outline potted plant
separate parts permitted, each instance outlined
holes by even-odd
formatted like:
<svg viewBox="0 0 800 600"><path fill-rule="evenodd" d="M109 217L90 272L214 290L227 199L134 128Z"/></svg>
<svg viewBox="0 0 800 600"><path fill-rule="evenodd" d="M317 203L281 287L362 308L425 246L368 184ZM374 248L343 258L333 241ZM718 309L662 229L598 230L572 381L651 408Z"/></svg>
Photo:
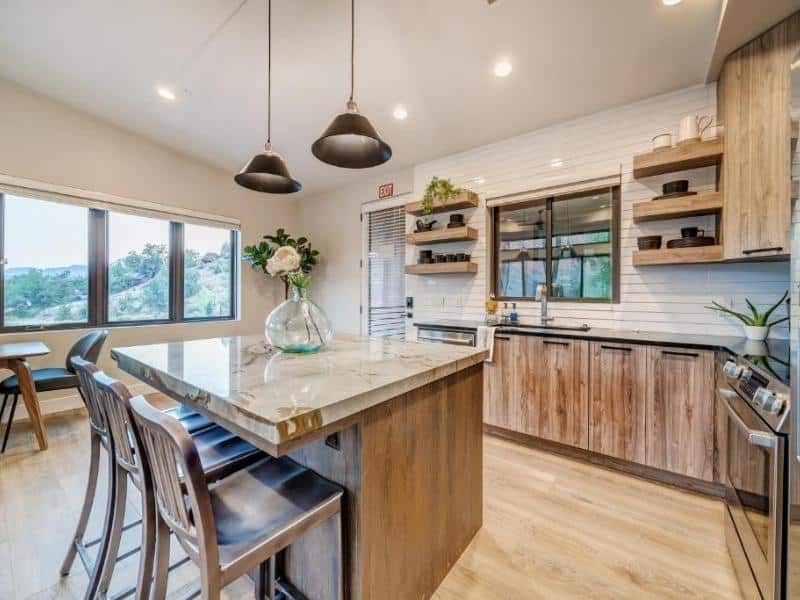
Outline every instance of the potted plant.
<svg viewBox="0 0 800 600"><path fill-rule="evenodd" d="M462 189L454 186L449 179L442 179L434 176L426 187L421 203L422 215L429 215L433 210L436 200L443 205L449 200L455 197L463 191Z"/></svg>
<svg viewBox="0 0 800 600"><path fill-rule="evenodd" d="M765 340L768 336L770 328L775 325L789 320L789 316L780 318L770 321L771 316L777 308L787 300L789 294L788 289L778 301L764 312L760 312L748 298L745 301L752 314L749 315L735 311L715 301L711 301L713 306L707 306L706 308L728 314L738 319L743 322L746 336L749 340L761 341Z"/></svg>

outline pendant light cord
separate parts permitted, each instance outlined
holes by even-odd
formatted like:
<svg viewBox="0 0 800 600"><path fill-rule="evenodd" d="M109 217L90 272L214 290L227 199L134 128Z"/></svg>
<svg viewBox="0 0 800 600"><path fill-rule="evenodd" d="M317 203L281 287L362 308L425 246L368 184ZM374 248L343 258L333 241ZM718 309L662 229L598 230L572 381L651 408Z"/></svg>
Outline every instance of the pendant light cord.
<svg viewBox="0 0 800 600"><path fill-rule="evenodd" d="M271 144L271 43L272 39L271 32L271 0L268 0L267 20L268 40L268 63L267 76L268 74L267 83L267 126L268 130L267 141L267 145Z"/></svg>
<svg viewBox="0 0 800 600"><path fill-rule="evenodd" d="M355 34L355 0L351 0L351 70L350 95L349 100L353 103L354 93L354 78L355 60L354 56Z"/></svg>

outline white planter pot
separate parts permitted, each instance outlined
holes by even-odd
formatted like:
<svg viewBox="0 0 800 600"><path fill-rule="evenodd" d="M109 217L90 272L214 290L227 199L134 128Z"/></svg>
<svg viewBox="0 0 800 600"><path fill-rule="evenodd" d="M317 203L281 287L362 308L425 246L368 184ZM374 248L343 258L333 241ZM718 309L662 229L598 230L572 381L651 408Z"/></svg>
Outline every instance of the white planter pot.
<svg viewBox="0 0 800 600"><path fill-rule="evenodd" d="M769 331L769 327L763 326L744 326L746 337L750 340L759 341L763 341L767 338Z"/></svg>

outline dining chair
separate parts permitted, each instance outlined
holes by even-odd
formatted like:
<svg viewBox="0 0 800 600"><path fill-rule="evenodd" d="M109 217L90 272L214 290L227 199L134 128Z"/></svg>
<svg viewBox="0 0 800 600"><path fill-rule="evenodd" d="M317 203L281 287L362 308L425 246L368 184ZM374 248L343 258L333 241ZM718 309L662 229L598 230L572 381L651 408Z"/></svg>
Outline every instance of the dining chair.
<svg viewBox="0 0 800 600"><path fill-rule="evenodd" d="M112 450L114 477L113 501L110 507L111 518L108 522L108 533L104 536L107 546L104 550L104 561L99 569L97 592L102 598L107 594L116 563L141 549L136 587L115 595L115 598L126 596L135 591L138 598L148 598L152 575L155 544L155 498L152 491L153 487L145 483L147 473L143 468L142 452L137 448L134 437L129 403L132 395L124 384L110 377L101 371L94 371L92 377L97 401L105 417ZM191 432L168 411L157 411L171 418L193 442L198 449L200 473L204 480L211 483L238 471L257 461L268 458L266 454L221 426L213 424L198 431ZM142 505L142 542L140 547L121 555L119 549L122 534L126 527L124 523L127 503L128 481L140 492Z"/></svg>
<svg viewBox="0 0 800 600"><path fill-rule="evenodd" d="M66 367L48 367L31 370L36 392L76 389L81 393L78 377L71 363L72 357L80 357L91 362L96 363L108 333L105 329L90 332L83 336L72 346L67 355L66 362ZM10 396L11 398L10 411L4 434L0 453L5 452L9 437L19 397L21 393L19 379L14 375L6 378L0 382L0 394L4 397L0 409L0 421L1 423Z"/></svg>
<svg viewBox="0 0 800 600"><path fill-rule="evenodd" d="M196 443L172 417L157 410L142 395L130 399L136 443L144 455L145 485L153 485L156 499L156 545L152 600L163 600L166 594L170 548L170 532L174 534L180 545L201 570L201 596L205 599L218 599L222 588L257 567L256 597L274 599L276 590L286 594L286 589L276 577L275 556L309 530L331 519L335 520L336 539L334 543L338 566L334 598L343 598L341 508L343 489L285 456L259 461L209 487L202 471L201 453Z"/></svg>

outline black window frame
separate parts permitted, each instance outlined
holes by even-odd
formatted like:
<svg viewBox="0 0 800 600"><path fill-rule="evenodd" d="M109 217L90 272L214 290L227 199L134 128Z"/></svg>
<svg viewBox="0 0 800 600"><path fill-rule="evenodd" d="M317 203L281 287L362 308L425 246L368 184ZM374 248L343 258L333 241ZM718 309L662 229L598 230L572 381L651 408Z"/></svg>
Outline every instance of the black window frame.
<svg viewBox="0 0 800 600"><path fill-rule="evenodd" d="M601 304L620 304L620 284L621 274L620 256L621 190L620 186L610 186L602 188L540 198L504 206L495 206L490 209L490 215L492 236L490 273L491 277L490 290L498 301L519 302L535 302L532 296L503 296L499 294L499 263L500 249L499 214L503 208L511 210L540 206L545 213L545 248L546 252L545 269L545 283L549 302L567 302ZM611 294L611 298L587 298L553 297L551 293L552 286L553 236L553 220L552 211L553 205L560 202L610 191L611 193Z"/></svg>
<svg viewBox="0 0 800 600"><path fill-rule="evenodd" d="M0 312L0 333L12 333L32 331L51 331L102 327L106 328L148 326L163 324L233 321L237 318L238 283L238 254L239 232L234 229L229 230L231 247L230 258L230 314L223 316L199 317L184 317L184 222L172 220L168 221L170 229L168 256L169 278L169 317L164 319L110 321L108 306L109 263L108 258L109 234L109 210L87 208L88 230L87 258L88 276L87 319L81 322L68 322L51 324L5 326L5 214L5 194L0 191L0 258ZM34 199L54 202L45 198L39 198L33 190L29 196Z"/></svg>

